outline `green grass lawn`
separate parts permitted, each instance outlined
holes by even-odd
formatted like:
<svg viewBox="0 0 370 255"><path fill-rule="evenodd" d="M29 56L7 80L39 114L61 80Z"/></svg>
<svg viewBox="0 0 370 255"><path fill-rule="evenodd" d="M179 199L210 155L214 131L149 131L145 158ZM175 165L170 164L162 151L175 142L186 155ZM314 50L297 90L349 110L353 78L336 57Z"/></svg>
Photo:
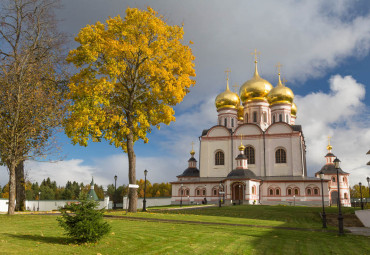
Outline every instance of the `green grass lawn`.
<svg viewBox="0 0 370 255"><path fill-rule="evenodd" d="M240 226L171 223L130 220L129 217L148 217L166 219L180 219L190 221L222 222L227 223L242 222L246 224L262 222L263 225L320 228L321 221L317 214L318 208L268 206L233 206L235 207L211 208L191 210L129 214L125 219L118 219L108 218L107 220L112 227L111 233L96 244L74 246L68 238L63 235L63 231L58 225L55 215L16 215L12 216L0 215L0 254L142 254L282 254L370 254L370 237L356 236L348 234L339 237L335 232L316 232ZM346 209L345 213L350 213L352 209ZM123 211L113 213L123 215Z"/></svg>

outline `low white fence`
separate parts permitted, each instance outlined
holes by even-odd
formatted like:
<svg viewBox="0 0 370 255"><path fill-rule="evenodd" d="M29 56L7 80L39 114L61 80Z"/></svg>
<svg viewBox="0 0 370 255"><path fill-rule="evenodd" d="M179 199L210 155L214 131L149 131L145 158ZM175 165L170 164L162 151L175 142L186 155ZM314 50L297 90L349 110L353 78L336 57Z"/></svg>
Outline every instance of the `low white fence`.
<svg viewBox="0 0 370 255"><path fill-rule="evenodd" d="M171 197L153 197L149 198L146 198L146 207L162 206L171 205ZM143 198L138 198L137 205L137 209L142 209L143 207ZM124 197L123 200L123 209L126 209L128 206L127 201L128 203L128 201L127 197Z"/></svg>
<svg viewBox="0 0 370 255"><path fill-rule="evenodd" d="M77 203L79 201L75 200L26 200L26 210L33 211L48 211L57 210L67 204L73 203ZM109 201L109 197L106 197L104 200L98 201L98 208L101 209L103 208L107 210L112 202ZM7 212L8 210L8 199L0 199L0 212Z"/></svg>

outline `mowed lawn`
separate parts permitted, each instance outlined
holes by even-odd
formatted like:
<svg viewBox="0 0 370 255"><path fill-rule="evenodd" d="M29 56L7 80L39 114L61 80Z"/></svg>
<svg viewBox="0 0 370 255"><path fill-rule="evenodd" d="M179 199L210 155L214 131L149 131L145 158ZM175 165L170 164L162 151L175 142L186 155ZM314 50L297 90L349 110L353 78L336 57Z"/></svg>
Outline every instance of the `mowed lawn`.
<svg viewBox="0 0 370 255"><path fill-rule="evenodd" d="M112 227L111 233L96 244L80 245L73 244L70 239L63 235L63 231L58 225L55 215L16 215L12 216L0 215L0 254L160 254L370 254L370 237L349 235L338 236L336 232L319 232L240 226L193 223L158 222L138 220L130 220L130 217L143 217L163 219L178 219L186 221L236 223L261 225L320 229L320 219L318 215L319 208L266 206L233 206L220 208L215 207L211 208L181 211L155 212L131 214L122 219L106 218ZM120 211L113 214L124 215L124 212ZM351 213L352 209L346 209L345 213Z"/></svg>

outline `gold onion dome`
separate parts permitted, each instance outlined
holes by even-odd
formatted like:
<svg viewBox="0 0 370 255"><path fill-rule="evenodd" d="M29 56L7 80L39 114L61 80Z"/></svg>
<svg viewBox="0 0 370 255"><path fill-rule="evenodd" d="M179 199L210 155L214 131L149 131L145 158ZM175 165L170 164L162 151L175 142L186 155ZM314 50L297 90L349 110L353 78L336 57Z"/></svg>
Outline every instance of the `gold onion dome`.
<svg viewBox="0 0 370 255"><path fill-rule="evenodd" d="M296 117L297 111L297 107L295 103L293 101L291 109L291 115Z"/></svg>
<svg viewBox="0 0 370 255"><path fill-rule="evenodd" d="M245 147L242 143L241 143L239 147L238 146L239 151L244 151Z"/></svg>
<svg viewBox="0 0 370 255"><path fill-rule="evenodd" d="M215 100L215 103L217 110L224 108L232 108L237 109L237 108L240 104L240 99L238 95L230 90L229 87L228 80L227 78L227 83L226 90L217 96Z"/></svg>
<svg viewBox="0 0 370 255"><path fill-rule="evenodd" d="M241 86L240 91L240 97L243 103L257 100L266 100L267 95L273 87L268 81L260 77L258 73L257 66L257 60L255 60L255 72L253 78L247 81Z"/></svg>
<svg viewBox="0 0 370 255"><path fill-rule="evenodd" d="M241 105L239 105L237 111L238 120L242 121L243 119L244 121L244 107Z"/></svg>
<svg viewBox="0 0 370 255"><path fill-rule="evenodd" d="M291 104L293 103L294 95L291 89L282 84L280 77L280 72L279 75L279 80L277 86L275 87L268 93L267 98L270 105L279 104Z"/></svg>

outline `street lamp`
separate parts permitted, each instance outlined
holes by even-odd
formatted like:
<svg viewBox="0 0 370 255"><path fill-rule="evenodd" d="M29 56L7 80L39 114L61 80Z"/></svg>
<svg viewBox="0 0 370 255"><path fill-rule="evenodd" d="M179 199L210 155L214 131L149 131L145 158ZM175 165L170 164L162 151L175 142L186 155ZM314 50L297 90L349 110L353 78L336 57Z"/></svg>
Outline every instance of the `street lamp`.
<svg viewBox="0 0 370 255"><path fill-rule="evenodd" d="M145 181L144 184L144 195L143 206L143 210L141 211L145 212L147 211L146 208L146 178L148 171L146 170L144 170Z"/></svg>
<svg viewBox="0 0 370 255"><path fill-rule="evenodd" d="M241 185L239 183L239 206L241 203L241 198L240 200L241 194L240 196Z"/></svg>
<svg viewBox="0 0 370 255"><path fill-rule="evenodd" d="M114 202L114 209L116 209L116 189L117 175L114 176L115 184L115 189L113 198Z"/></svg>
<svg viewBox="0 0 370 255"><path fill-rule="evenodd" d="M294 207L295 205L295 195L293 195L294 199Z"/></svg>
<svg viewBox="0 0 370 255"><path fill-rule="evenodd" d="M340 163L341 161L336 157L333 162L334 162L334 165L337 172L337 179L338 197L338 220L339 234L342 235L344 234L343 223L343 218L341 210L340 192L339 179L339 175Z"/></svg>
<svg viewBox="0 0 370 255"><path fill-rule="evenodd" d="M363 183L359 182L360 193L361 203L361 210L365 209L364 208L363 204L362 191L362 184Z"/></svg>
<svg viewBox="0 0 370 255"><path fill-rule="evenodd" d="M219 207L221 207L221 194L222 182L220 182L219 187Z"/></svg>
<svg viewBox="0 0 370 255"><path fill-rule="evenodd" d="M37 211L39 211L39 206L40 196L41 192L39 190L38 195L39 193L38 200L38 206Z"/></svg>
<svg viewBox="0 0 370 255"><path fill-rule="evenodd" d="M323 228L327 228L326 221L326 216L324 202L324 197L323 182L324 174L321 170L320 175L321 182L322 198L322 207L323 211L322 214L322 218Z"/></svg>
<svg viewBox="0 0 370 255"><path fill-rule="evenodd" d="M181 208L182 206L182 202L183 188L183 184L181 184L180 195L181 195L180 206Z"/></svg>
<svg viewBox="0 0 370 255"><path fill-rule="evenodd" d="M370 199L370 177L365 178L367 179L369 192L369 201Z"/></svg>

